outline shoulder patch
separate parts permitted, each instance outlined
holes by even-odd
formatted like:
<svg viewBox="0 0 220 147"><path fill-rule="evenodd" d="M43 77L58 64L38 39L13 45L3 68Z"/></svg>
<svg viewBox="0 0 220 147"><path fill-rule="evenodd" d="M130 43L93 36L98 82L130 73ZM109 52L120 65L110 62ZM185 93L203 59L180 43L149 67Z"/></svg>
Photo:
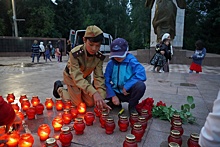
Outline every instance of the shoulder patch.
<svg viewBox="0 0 220 147"><path fill-rule="evenodd" d="M105 56L99 51L98 51L95 56L101 60L103 61L105 58Z"/></svg>
<svg viewBox="0 0 220 147"><path fill-rule="evenodd" d="M81 47L80 49L72 53L73 57L75 57L75 58L80 56L84 54L84 51Z"/></svg>

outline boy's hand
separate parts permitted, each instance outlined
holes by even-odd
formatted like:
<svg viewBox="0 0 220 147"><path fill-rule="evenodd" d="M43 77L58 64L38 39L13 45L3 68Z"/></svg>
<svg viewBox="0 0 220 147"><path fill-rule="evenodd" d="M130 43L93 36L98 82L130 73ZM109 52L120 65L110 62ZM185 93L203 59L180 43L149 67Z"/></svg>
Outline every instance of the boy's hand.
<svg viewBox="0 0 220 147"><path fill-rule="evenodd" d="M94 100L94 102L97 108L101 110L104 108L107 108L105 109L111 110L111 107L107 105L101 96L98 92L95 92L93 96Z"/></svg>
<svg viewBox="0 0 220 147"><path fill-rule="evenodd" d="M112 99L113 104L115 105L119 105L120 103L119 98L117 96L113 96Z"/></svg>
<svg viewBox="0 0 220 147"><path fill-rule="evenodd" d="M123 93L125 96L129 94L129 92L128 94L125 88L123 88Z"/></svg>

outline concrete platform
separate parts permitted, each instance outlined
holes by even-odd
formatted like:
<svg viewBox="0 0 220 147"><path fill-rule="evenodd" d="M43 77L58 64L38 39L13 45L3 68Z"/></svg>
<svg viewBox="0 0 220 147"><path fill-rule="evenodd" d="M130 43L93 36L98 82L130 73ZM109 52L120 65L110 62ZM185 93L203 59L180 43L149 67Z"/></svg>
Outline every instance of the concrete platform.
<svg viewBox="0 0 220 147"><path fill-rule="evenodd" d="M171 65L171 73L154 73L150 72L151 66L147 64L143 64L146 68L148 80L146 81L147 89L142 99L149 97L153 97L156 105L156 102L161 100L167 104L167 106L171 105L175 108L179 110L181 105L186 103L186 97L189 95L193 96L195 101L196 107L192 112L197 119L197 123L193 125L189 124L183 124L184 131L183 138L183 146L186 146L186 142L192 132L199 133L209 112L212 111L213 102L216 98L220 87L220 82L219 67L215 67L207 66L203 67L204 71L202 74L188 74L188 69L186 69L187 65ZM46 97L51 97L55 100L52 94L54 80L62 79L62 72L66 64L67 57L64 57L64 62L58 63L55 61L45 63L42 59L39 64L31 64L31 57L0 57L0 82L1 84L0 93L5 99L7 93L14 92L17 101L21 94L26 94L30 100L33 95L38 95L42 103L44 103ZM126 135L130 133L131 129L126 132L120 132L117 123L118 119L117 115L118 111L114 110L109 114L114 117L116 125L114 133L110 135L105 134L105 130L100 127L98 119L97 117L93 126L86 126L86 128L83 135L75 135L73 130L73 139L72 141L76 143L71 145L75 147L85 146L100 147L121 147ZM160 120L157 118L152 118L148 123L147 129L141 141L138 145L140 147L163 147L167 146L167 138L169 135L171 124L167 121ZM40 116L37 116L35 120L25 120L35 138L35 142L34 147L39 147L43 142L39 141L37 134L37 129L40 124L45 123L51 124L52 118L60 113L55 110L44 110L44 115ZM125 108L125 114L128 114L127 109L127 104L123 102L123 108ZM50 136L53 137L59 135L59 132L52 132ZM89 108L88 111L93 111L93 108Z"/></svg>

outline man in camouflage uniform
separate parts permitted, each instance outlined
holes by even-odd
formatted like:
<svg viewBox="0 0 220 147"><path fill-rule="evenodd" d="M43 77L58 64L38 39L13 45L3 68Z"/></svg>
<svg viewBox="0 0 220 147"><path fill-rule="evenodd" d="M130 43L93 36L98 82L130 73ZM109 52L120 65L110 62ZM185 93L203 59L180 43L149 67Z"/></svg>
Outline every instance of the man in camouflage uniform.
<svg viewBox="0 0 220 147"><path fill-rule="evenodd" d="M64 82L67 86L67 90L63 88L62 82L57 80L54 84L54 88L53 93L56 98L60 97L65 100L66 99L71 99L72 103L77 106L82 102L86 103L86 105L90 107L96 105L99 109L106 108L111 109L105 102L106 95L103 71L103 62L105 57L99 50L101 46L101 43L103 39L103 33L101 29L94 25L92 26L88 26L86 30L85 34L83 38L84 44L77 46L70 51L69 55L69 59L66 67L63 73L64 78ZM93 82L91 85L91 74L93 71Z"/></svg>

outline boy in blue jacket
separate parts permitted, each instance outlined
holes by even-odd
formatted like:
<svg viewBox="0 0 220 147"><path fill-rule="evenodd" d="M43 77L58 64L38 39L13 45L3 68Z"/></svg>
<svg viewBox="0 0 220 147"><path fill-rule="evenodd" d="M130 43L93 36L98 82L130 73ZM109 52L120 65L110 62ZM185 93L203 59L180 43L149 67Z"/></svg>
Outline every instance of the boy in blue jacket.
<svg viewBox="0 0 220 147"><path fill-rule="evenodd" d="M108 63L104 74L105 78L106 92L107 96L106 96L110 101L106 104L108 104L112 107L117 106L121 106L121 102L127 102L129 103L128 108L130 114L136 112L137 112L135 108L135 107L144 94L146 89L146 86L144 82L147 78L145 69L132 54L128 53L128 43L125 39L121 38L116 38L112 43L110 47L110 56L111 60Z"/></svg>

